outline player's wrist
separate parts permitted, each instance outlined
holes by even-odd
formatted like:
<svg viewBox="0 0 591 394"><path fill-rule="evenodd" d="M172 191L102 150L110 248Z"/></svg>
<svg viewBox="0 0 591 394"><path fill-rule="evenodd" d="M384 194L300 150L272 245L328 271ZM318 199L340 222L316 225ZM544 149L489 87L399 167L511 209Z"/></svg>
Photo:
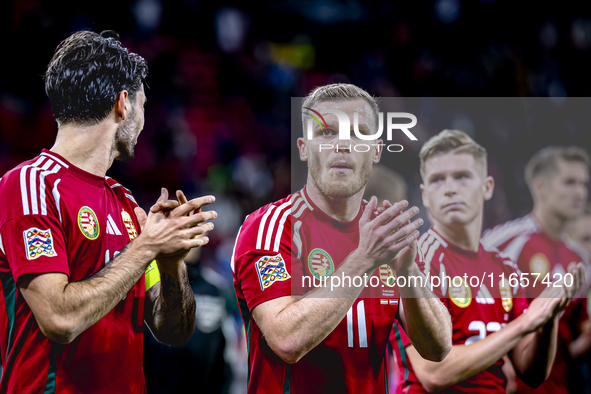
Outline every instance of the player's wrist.
<svg viewBox="0 0 591 394"><path fill-rule="evenodd" d="M414 262L413 261L410 265L401 267L395 270L397 275L400 277L408 277L412 276L415 277L421 275L420 269L419 269L418 265Z"/></svg>
<svg viewBox="0 0 591 394"><path fill-rule="evenodd" d="M541 323L538 318L531 313L526 312L520 316L514 321L518 324L519 332L524 336L537 331L541 327L546 323Z"/></svg>
<svg viewBox="0 0 591 394"><path fill-rule="evenodd" d="M158 250L157 245L149 240L147 236L143 232L133 240L127 245L127 250L133 251L141 255L141 261L147 261L148 263L156 259L158 255Z"/></svg>
<svg viewBox="0 0 591 394"><path fill-rule="evenodd" d="M373 271L377 266L375 261L368 257L366 253L356 248L349 256L346 260L347 265L354 267L356 271L360 271L360 274L373 272Z"/></svg>
<svg viewBox="0 0 591 394"><path fill-rule="evenodd" d="M162 255L156 257L156 261L161 272L165 272L173 274L178 274L180 266L185 266L184 259L186 253L179 254L170 256L160 256Z"/></svg>

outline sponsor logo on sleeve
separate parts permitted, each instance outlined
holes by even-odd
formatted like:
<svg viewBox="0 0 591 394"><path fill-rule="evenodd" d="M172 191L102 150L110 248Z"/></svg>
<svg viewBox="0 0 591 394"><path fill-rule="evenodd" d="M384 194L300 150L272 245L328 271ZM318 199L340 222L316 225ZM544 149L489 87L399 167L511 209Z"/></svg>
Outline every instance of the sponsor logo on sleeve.
<svg viewBox="0 0 591 394"><path fill-rule="evenodd" d="M35 227L31 227L23 232L26 250L27 260L34 260L41 256L53 257L57 256L57 252L55 251L53 238L50 229L44 230Z"/></svg>
<svg viewBox="0 0 591 394"><path fill-rule="evenodd" d="M280 281L285 281L291 278L287 270L285 262L280 254L273 256L264 256L260 258L255 262L255 266L259 280L262 291L269 287L274 283Z"/></svg>
<svg viewBox="0 0 591 394"><path fill-rule="evenodd" d="M99 223L96 215L92 209L87 206L83 206L79 211L77 219L78 226L83 235L90 240L94 240L98 238L100 231Z"/></svg>

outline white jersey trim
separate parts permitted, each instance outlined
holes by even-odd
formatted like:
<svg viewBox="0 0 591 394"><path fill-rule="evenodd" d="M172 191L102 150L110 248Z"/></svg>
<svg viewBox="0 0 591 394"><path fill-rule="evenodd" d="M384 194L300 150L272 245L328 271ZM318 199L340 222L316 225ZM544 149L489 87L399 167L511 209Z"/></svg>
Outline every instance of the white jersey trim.
<svg viewBox="0 0 591 394"><path fill-rule="evenodd" d="M23 214L28 216L31 212L29 206L28 200L29 194L27 190L27 170L30 168L35 168L45 161L46 157L39 157L33 164L27 165L22 167L20 171L20 180L21 196L23 207ZM35 200L35 207L37 203L35 199L31 198L33 205L33 200ZM33 183L33 189L35 189L35 185ZM35 193L36 196L36 190Z"/></svg>
<svg viewBox="0 0 591 394"><path fill-rule="evenodd" d="M21 198L23 206L23 215L47 215L47 195L46 190L47 186L46 181L47 176L58 172L62 169L61 161L54 160L54 156L45 154L38 158L33 164L22 167L20 171L20 178ZM26 174L29 169L29 175Z"/></svg>
<svg viewBox="0 0 591 394"><path fill-rule="evenodd" d="M60 199L61 197L58 188L58 184L60 183L61 179L57 179L54 184L54 186L52 190L52 194L54 198L59 217L61 223L63 224L62 216L61 214Z"/></svg>
<svg viewBox="0 0 591 394"><path fill-rule="evenodd" d="M531 238L531 234L525 234L516 237L512 240L502 252L502 253L513 261L517 261L525 245Z"/></svg>
<svg viewBox="0 0 591 394"><path fill-rule="evenodd" d="M301 260L302 249L303 247L300 233L300 229L302 225L302 221L298 221L294 224L293 229L293 241L297 248L298 253L297 254L297 258Z"/></svg>
<svg viewBox="0 0 591 394"><path fill-rule="evenodd" d="M54 174L58 172L62 167L60 164L56 163L54 167L50 170L43 171L40 175L40 192L41 214L43 215L47 215L47 211L46 190L46 186L45 179L47 175Z"/></svg>
<svg viewBox="0 0 591 394"><path fill-rule="evenodd" d="M521 218L513 220L486 230L481 238L482 243L492 247L498 247L516 236L535 233L541 231L539 226L532 215L529 214Z"/></svg>
<svg viewBox="0 0 591 394"><path fill-rule="evenodd" d="M267 228L267 231L265 239L264 248L266 250L270 250L271 246L272 237L274 232L275 224L282 213L283 210L291 205L291 201L287 201L278 207L275 211ZM278 232L282 232L283 228L280 223L278 227ZM288 208L287 211L291 212Z"/></svg>
<svg viewBox="0 0 591 394"><path fill-rule="evenodd" d="M68 168L69 168L69 165L54 155L47 152L42 152L41 155L48 157L54 160L62 165L63 167Z"/></svg>
<svg viewBox="0 0 591 394"><path fill-rule="evenodd" d="M241 229L242 231L242 226L241 226L238 231L234 245L232 253L230 265L231 265L232 272L235 272L235 256L236 248L240 235ZM247 221L248 215L247 215L244 221L245 222Z"/></svg>

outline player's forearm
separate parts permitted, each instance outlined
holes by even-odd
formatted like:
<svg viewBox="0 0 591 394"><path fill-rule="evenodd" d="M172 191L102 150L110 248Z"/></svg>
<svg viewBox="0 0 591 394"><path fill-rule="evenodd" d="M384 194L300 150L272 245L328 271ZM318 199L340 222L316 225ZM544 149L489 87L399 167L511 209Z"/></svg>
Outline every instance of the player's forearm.
<svg viewBox="0 0 591 394"><path fill-rule="evenodd" d="M404 313L405 329L411 341L421 356L426 359L432 361L442 361L449 353L452 347L452 325L449 313L445 307L437 297L430 298L413 298L401 299L404 306L402 313Z"/></svg>
<svg viewBox="0 0 591 394"><path fill-rule="evenodd" d="M539 329L529 334L521 340L509 354L517 375L526 383L533 387L539 386L549 375L555 358L557 346L558 317L555 317Z"/></svg>
<svg viewBox="0 0 591 394"><path fill-rule="evenodd" d="M141 277L150 261L155 257L154 253L147 248L138 239L138 242L133 241L125 247L123 251L119 254L101 270L90 278L81 281L66 283L62 293L55 298L51 303L53 307L51 311L54 320L59 319L57 338L59 342L68 343L102 318L114 308L128 293Z"/></svg>
<svg viewBox="0 0 591 394"><path fill-rule="evenodd" d="M401 297L401 311L406 331L412 343L423 358L433 361L442 361L452 348L452 327L451 318L447 309L439 299L433 294L429 288L418 285L416 286L400 287ZM405 274L408 278L420 276L425 277L419 270L417 264L412 264L409 272L399 273L399 277ZM415 283L408 279L406 283Z"/></svg>
<svg viewBox="0 0 591 394"><path fill-rule="evenodd" d="M570 355L573 359L577 359L587 354L591 349L591 335L588 333L583 333L572 342L568 346L568 351Z"/></svg>
<svg viewBox="0 0 591 394"><path fill-rule="evenodd" d="M433 362L422 359L415 349L407 352L417 376L427 391L436 392L462 381L488 368L496 362L511 349L525 336L525 331L517 320L510 323L499 331L469 345L454 345L445 359L438 363Z"/></svg>
<svg viewBox="0 0 591 394"><path fill-rule="evenodd" d="M154 336L160 341L175 346L182 346L188 341L192 334L194 329L196 305L194 295L188 279L186 264L182 261L180 263L174 264L159 264L161 281L153 286L153 292L152 323L150 327Z"/></svg>
<svg viewBox="0 0 591 394"><path fill-rule="evenodd" d="M362 291L364 287L347 286L343 285L338 287L325 286L317 288L297 301L290 300L268 321L263 320L255 314L255 318L262 329L267 341L272 349L286 362L293 363L297 361L320 343L337 327ZM372 267L364 259L353 252L332 275L361 276L369 271L365 267Z"/></svg>

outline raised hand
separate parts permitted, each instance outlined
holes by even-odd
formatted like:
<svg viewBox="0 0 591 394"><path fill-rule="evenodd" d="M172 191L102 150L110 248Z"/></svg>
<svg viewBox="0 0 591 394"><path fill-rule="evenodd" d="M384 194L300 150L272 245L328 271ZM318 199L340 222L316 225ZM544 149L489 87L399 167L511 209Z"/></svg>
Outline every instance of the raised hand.
<svg viewBox="0 0 591 394"><path fill-rule="evenodd" d="M205 245L210 239L205 235L213 229L213 223L202 223L216 218L218 214L214 211L201 212L202 206L215 202L215 197L207 196L187 201L182 192L177 192L181 205L177 201L168 200L168 192L164 189L156 204L152 206L148 215L138 206L134 211L142 229L142 238L155 250L158 259L168 259L173 258L179 260L192 248Z"/></svg>
<svg viewBox="0 0 591 394"><path fill-rule="evenodd" d="M585 271L582 263L570 263L568 271L573 277L573 281L571 286L566 285L564 277L548 286L530 305L527 311L528 320L530 324L530 332L539 328L547 322L560 314L565 309L568 304L575 296L585 281Z"/></svg>
<svg viewBox="0 0 591 394"><path fill-rule="evenodd" d="M417 229L423 224L423 219L418 219L412 222L409 220L419 212L417 206L403 211L409 204L404 200L393 205L386 201L382 210L377 210L377 198L373 196L365 210L359 224L360 228L360 238L358 251L368 257L373 264L374 268L386 263L391 265L396 271L407 269L414 261L413 249L416 252L416 246L412 246L420 234ZM379 215L372 219L376 209ZM396 259L397 254L402 251L400 258Z"/></svg>

